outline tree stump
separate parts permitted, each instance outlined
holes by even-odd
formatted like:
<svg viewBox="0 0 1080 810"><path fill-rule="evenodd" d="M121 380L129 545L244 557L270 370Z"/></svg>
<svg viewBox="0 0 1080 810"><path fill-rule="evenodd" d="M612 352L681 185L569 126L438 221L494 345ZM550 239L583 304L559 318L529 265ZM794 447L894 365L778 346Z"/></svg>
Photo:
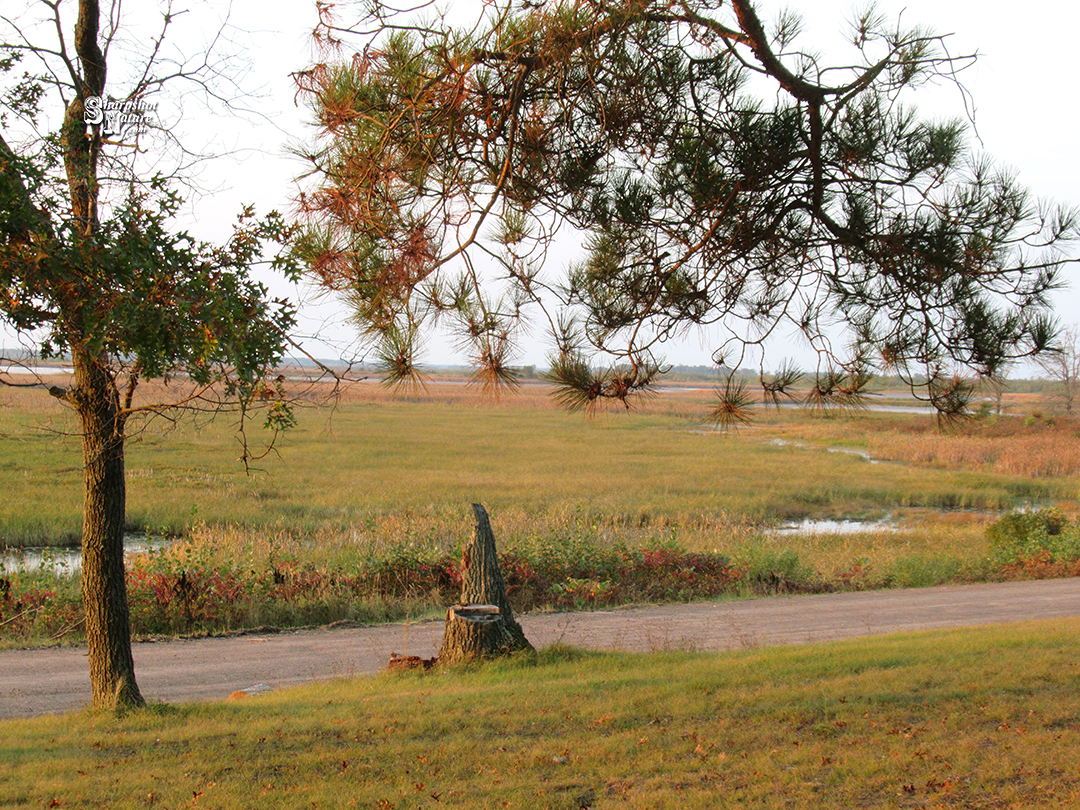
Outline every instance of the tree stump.
<svg viewBox="0 0 1080 810"><path fill-rule="evenodd" d="M443 641L438 657L440 662L451 663L478 658L489 658L508 653L513 648L515 640L502 618L498 608L493 605L453 605L448 609Z"/></svg>
<svg viewBox="0 0 1080 810"><path fill-rule="evenodd" d="M460 603L449 608L442 644L438 656L440 663L452 663L479 657L493 657L524 649L533 649L514 617L506 593L506 586L498 564L495 540L486 511L481 504L472 504L477 523L473 540L464 547L462 558L463 582Z"/></svg>

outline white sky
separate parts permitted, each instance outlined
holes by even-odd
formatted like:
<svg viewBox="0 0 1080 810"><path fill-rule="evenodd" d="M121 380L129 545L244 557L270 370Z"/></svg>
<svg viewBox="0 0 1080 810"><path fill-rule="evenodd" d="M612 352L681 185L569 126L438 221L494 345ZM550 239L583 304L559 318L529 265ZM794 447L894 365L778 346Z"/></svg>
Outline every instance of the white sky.
<svg viewBox="0 0 1080 810"><path fill-rule="evenodd" d="M953 54L979 52L980 60L962 77L974 100L976 121L983 148L1001 164L1015 169L1036 195L1080 206L1080 161L1075 152L1078 118L1074 73L1075 36L1080 27L1080 4L1037 0L1021 5L995 0L880 0L876 6L891 19L902 13L906 23L928 25L940 33L954 33L948 44ZM314 3L303 0L235 0L232 4L234 66L249 67L243 86L260 96L248 103L266 117L243 115L219 108L207 116L194 99L173 98L168 87L159 97L161 115L180 135L224 156L203 165L198 180L211 193L195 200L186 227L197 237L220 240L243 203L254 203L260 211L289 210L296 188L293 178L303 167L285 152L286 141L306 138L305 113L296 106L290 72L305 68L311 61L309 35L316 19ZM824 54L843 46L838 36L855 5L827 0L805 0L791 5L806 18L805 45ZM316 296L275 283L275 293L302 297L303 331L326 335L343 344L354 336L342 308L331 302L315 303ZM191 9L177 21L188 26L184 36L198 43L223 15L227 3L177 0L175 8ZM943 117L963 114L959 92L950 87L944 92L922 91L914 97L918 107ZM684 346L669 349L666 360L681 364L708 364L710 350L691 337ZM1073 290L1059 296L1058 315L1064 323L1080 322L1080 294ZM433 363L464 362L439 340L429 342L428 361ZM538 344L527 347L518 362L543 365L546 347ZM768 20L780 6L758 0L759 13ZM1068 282L1075 288L1080 267L1068 271ZM476 8L472 2L456 0L454 9ZM771 353L777 365L786 352L782 349ZM113 86L114 94L123 94L124 86ZM110 77L121 73L110 66Z"/></svg>

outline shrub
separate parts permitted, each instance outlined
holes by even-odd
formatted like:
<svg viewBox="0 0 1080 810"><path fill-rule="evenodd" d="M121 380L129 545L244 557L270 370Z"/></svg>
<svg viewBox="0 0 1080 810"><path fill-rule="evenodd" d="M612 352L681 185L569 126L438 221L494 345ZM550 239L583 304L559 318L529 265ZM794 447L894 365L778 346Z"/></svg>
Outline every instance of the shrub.
<svg viewBox="0 0 1080 810"><path fill-rule="evenodd" d="M1048 508L1029 512L1020 511L1007 514L987 528L987 537L993 562L1000 567L1023 565L1032 561L1041 561L1045 563L1067 563L1080 559L1080 528L1057 509Z"/></svg>
<svg viewBox="0 0 1080 810"><path fill-rule="evenodd" d="M290 626L324 624L340 620L385 621L425 612L436 613L459 598L461 585L460 560L456 556L395 548L382 555L365 556L349 565L318 565L275 554L260 562L213 560L183 540L170 549L141 555L132 560L126 575L133 633L138 636L219 632L263 625ZM670 542L632 549L619 544L590 543L582 536L565 536L501 554L500 566L515 610L596 608L638 602L666 602L708 598L732 590L745 573L718 553L689 553ZM60 632L75 641L81 634L78 577L43 576L0 579L0 640L51 638ZM60 590L40 587L49 581L61 586Z"/></svg>
<svg viewBox="0 0 1080 810"><path fill-rule="evenodd" d="M26 575L16 574L9 577L0 577L0 640L16 642L34 639L56 639L81 626L82 612L78 589L72 587L69 578L46 577L42 575ZM52 583L43 584L44 580L52 578Z"/></svg>
<svg viewBox="0 0 1080 810"><path fill-rule="evenodd" d="M747 550L744 561L745 570L742 578L749 593L812 593L838 589L830 583L823 581L817 572L803 561L794 549L779 550L758 548Z"/></svg>

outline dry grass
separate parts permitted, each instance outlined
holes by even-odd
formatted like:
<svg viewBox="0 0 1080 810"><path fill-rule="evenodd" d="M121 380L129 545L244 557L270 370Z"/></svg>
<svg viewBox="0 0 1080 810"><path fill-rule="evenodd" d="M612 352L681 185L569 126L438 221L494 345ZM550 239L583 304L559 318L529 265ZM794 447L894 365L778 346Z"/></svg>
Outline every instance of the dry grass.
<svg viewBox="0 0 1080 810"><path fill-rule="evenodd" d="M1072 426L1059 430L1045 430L1035 433L1006 436L954 435L949 436L935 435L914 436L897 434L872 439L869 444L874 457L896 461L926 464L953 469L973 469L1026 478L1046 478L1074 476L1080 473L1080 443Z"/></svg>
<svg viewBox="0 0 1080 810"><path fill-rule="evenodd" d="M864 412L852 419L808 419L788 418L785 422L772 424L778 435L820 446L830 444L864 449L872 458L945 469L988 472L1023 479L1061 479L1080 475L1080 420L1067 416L1045 417L1041 415L991 417L960 422L951 430L940 431L932 418L869 412Z"/></svg>
<svg viewBox="0 0 1080 810"><path fill-rule="evenodd" d="M426 388L397 398L377 383L357 383L342 390L334 408L302 410L299 425L251 476L237 463L230 421L153 421L132 436L127 460L130 527L189 534L205 555L264 556L269 545L299 561L319 565L405 548L436 554L455 548L470 531L468 503L486 503L505 549L539 545L622 544L631 548L670 541L689 551L724 552L771 570L794 554L803 566L827 579L856 569L868 584L925 584L920 569L933 581L965 576L986 555L981 526L990 512L1027 502L1057 502L1069 509L1077 486L1063 466L1057 474L1029 477L1077 448L1069 424L1005 419L974 427L966 434L940 435L931 417L875 413L828 417L789 410L763 412L757 426L730 434L702 429L700 422L712 399L710 391L690 387L663 393L633 413L602 416L593 422L555 410L544 386L530 385L494 403L459 381L432 382ZM79 534L81 493L78 446L63 408L42 393L0 388L0 480L7 496L0 504L0 538L12 543L71 540ZM761 537L760 526L772 520L805 517L881 517L907 520L907 531L855 537ZM826 452L839 446L886 457L908 455L902 464L870 464L856 455ZM940 509L978 511L962 528L941 520ZM326 390L306 394L321 402Z"/></svg>
<svg viewBox="0 0 1080 810"><path fill-rule="evenodd" d="M907 505L1000 507L1012 498L1006 482L970 481L950 472L929 475L899 467L869 470L856 459L769 445L755 430L727 436L697 430L696 420L674 413L687 406L677 399L664 414L659 399L652 412L603 417L592 423L554 410L540 392L509 402L481 404L465 386L450 386L419 401L383 400L388 395L379 386L354 386L336 409L301 412L299 427L279 441L278 452L249 476L236 461L236 442L227 419L208 424L187 418L176 424L156 420L131 437L128 449L128 517L132 529L148 526L178 533L201 521L313 532L326 526L344 528L380 515L465 509L473 499L496 511L517 509L545 517L566 512L593 520L655 525L659 520L687 524L725 514L758 520L823 512L840 514ZM13 408L0 415L1 478L10 496L0 507L0 537L14 543L66 540L78 535L81 489L76 438L62 435L62 414L45 426L34 414Z"/></svg>
<svg viewBox="0 0 1080 810"><path fill-rule="evenodd" d="M763 575L850 579L854 586L909 585L965 580L986 574L983 526L993 512L1025 503L1056 503L1072 511L1077 483L1068 460L1077 448L1074 425L1063 420L997 419L971 425L966 433L940 434L931 417L867 412L837 416L768 409L754 427L726 434L701 427L713 394L693 386L664 392L629 414L606 414L591 422L555 409L544 385L525 385L515 394L495 402L459 381L432 381L427 388L396 396L376 382L344 387L332 408L302 410L299 424L251 476L237 462L230 420L152 421L132 436L127 460L130 527L186 534L205 560L267 559L272 554L320 567L349 566L392 552L435 556L453 551L471 530L468 503L487 504L503 549L676 545L688 551L718 552L742 561ZM0 504L0 542L70 541L80 530L78 444L60 406L41 393L0 388L0 479L7 496ZM900 521L904 531L803 537L763 536L762 525L790 517L885 517ZM839 447L903 462L872 464L855 454L828 452ZM326 389L305 391L313 401L325 402Z"/></svg>

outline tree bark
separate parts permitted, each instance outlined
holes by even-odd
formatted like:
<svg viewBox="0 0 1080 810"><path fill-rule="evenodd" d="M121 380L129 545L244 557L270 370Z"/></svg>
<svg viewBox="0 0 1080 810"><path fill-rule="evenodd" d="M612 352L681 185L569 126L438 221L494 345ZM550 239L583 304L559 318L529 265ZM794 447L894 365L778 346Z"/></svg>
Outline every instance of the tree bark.
<svg viewBox="0 0 1080 810"><path fill-rule="evenodd" d="M464 547L462 558L463 581L460 604L452 607L448 611L443 641L438 656L440 663L454 663L460 660L478 657L488 657L533 648L515 619L507 597L505 581L499 568L495 540L486 511L481 504L472 504L477 526L473 540Z"/></svg>
<svg viewBox="0 0 1080 810"><path fill-rule="evenodd" d="M519 649L517 637L510 630L497 608L493 605L470 604L466 605L455 605L448 609L443 640L438 657L440 663L452 664L465 660L496 657Z"/></svg>
<svg viewBox="0 0 1080 810"><path fill-rule="evenodd" d="M486 604L498 607L501 619L515 640L515 649L532 649L514 615L507 597L505 581L499 567L495 539L486 510L482 505L473 503L472 507L476 521L474 540L463 549L463 577L461 604Z"/></svg>
<svg viewBox="0 0 1080 810"><path fill-rule="evenodd" d="M75 94L67 105L62 130L65 168L67 175L73 217L83 235L90 236L97 231L99 224L98 196L99 186L97 170L101 143L100 128L89 128L84 119L86 98L105 95L106 70L104 56L98 44L100 13L98 0L79 0L79 9L75 29L75 47L82 73L73 70Z"/></svg>
<svg viewBox="0 0 1080 810"><path fill-rule="evenodd" d="M120 410L118 392L104 365L87 346L73 345L72 352L76 388L68 395L80 418L82 430L84 493L82 544L82 591L93 707L108 709L144 704L135 678L125 577L123 540L126 504L126 490L124 466L124 421Z"/></svg>

